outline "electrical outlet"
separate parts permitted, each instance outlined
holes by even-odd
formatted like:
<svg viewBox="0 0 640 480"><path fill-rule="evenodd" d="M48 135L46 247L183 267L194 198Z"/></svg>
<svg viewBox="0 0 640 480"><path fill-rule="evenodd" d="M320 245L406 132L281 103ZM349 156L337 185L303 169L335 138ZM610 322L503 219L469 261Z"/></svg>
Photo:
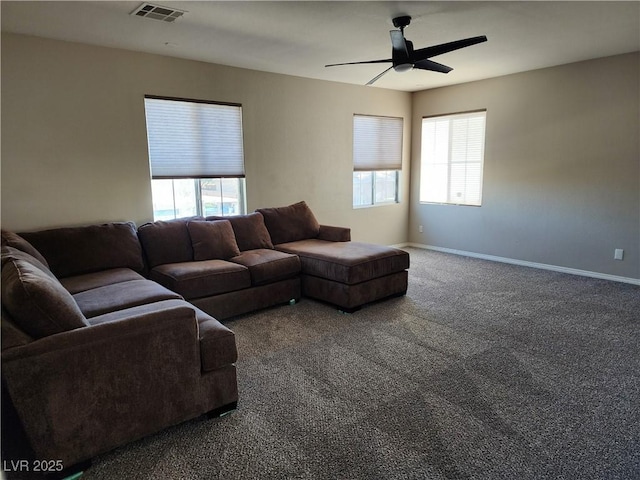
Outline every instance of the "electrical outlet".
<svg viewBox="0 0 640 480"><path fill-rule="evenodd" d="M419 225L419 229L418 227L419 233L423 233L423 226L421 225Z"/></svg>
<svg viewBox="0 0 640 480"><path fill-rule="evenodd" d="M614 259L617 260L623 260L624 254L624 250L622 249L615 249L614 254Z"/></svg>

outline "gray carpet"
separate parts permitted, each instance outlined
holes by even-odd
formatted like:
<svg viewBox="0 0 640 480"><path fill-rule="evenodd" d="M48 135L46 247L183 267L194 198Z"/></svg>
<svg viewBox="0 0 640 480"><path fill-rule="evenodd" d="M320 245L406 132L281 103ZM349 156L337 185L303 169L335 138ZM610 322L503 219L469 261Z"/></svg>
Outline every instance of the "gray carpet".
<svg viewBox="0 0 640 480"><path fill-rule="evenodd" d="M310 299L224 322L237 333L240 400L238 410L220 420L192 420L99 457L83 478L87 480L123 478L155 479L640 479L640 287L415 249L407 249L412 254L408 296L373 304L349 316Z"/></svg>

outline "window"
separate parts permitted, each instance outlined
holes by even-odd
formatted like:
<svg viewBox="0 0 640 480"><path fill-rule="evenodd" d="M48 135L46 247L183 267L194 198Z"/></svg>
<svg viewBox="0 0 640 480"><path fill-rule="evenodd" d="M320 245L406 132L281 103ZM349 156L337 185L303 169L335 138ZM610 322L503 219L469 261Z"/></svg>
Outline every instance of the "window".
<svg viewBox="0 0 640 480"><path fill-rule="evenodd" d="M380 204L399 203L399 175L402 165L403 118L354 115L353 126L353 160L354 164L353 181L353 207L360 207Z"/></svg>
<svg viewBox="0 0 640 480"><path fill-rule="evenodd" d="M235 215L245 213L245 182L241 106L208 102L145 96L145 106L151 174L154 220L163 220L196 215Z"/></svg>
<svg viewBox="0 0 640 480"><path fill-rule="evenodd" d="M422 136L420 190L420 202L481 206L486 111L422 118Z"/></svg>

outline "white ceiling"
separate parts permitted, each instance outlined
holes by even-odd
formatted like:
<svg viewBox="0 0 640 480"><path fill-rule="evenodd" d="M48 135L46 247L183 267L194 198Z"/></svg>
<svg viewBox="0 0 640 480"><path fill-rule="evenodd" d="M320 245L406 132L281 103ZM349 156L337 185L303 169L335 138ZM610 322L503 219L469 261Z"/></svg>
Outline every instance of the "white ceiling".
<svg viewBox="0 0 640 480"><path fill-rule="evenodd" d="M391 46L388 31L394 28L390 19L401 14L410 15L414 18L404 34L418 48L479 35L487 35L488 42L439 56L433 59L455 68L448 74L416 70L405 73L390 72L376 82L375 87L413 91L487 78L556 65L640 50L640 2L514 1L485 2L439 1L390 2L386 1L279 1L203 1L199 2L158 0L151 3L188 11L173 24L129 15L142 1L47 1L41 2L1 1L2 30L57 39L160 54L282 74L363 85L386 68L386 64L344 66L325 68L324 64L390 58Z"/></svg>

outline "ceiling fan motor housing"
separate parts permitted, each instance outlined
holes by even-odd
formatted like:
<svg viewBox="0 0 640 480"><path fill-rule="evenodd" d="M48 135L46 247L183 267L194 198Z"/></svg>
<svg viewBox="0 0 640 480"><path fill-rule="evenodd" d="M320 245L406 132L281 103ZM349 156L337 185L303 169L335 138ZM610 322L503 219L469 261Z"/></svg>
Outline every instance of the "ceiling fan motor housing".
<svg viewBox="0 0 640 480"><path fill-rule="evenodd" d="M403 29L405 27L409 25L411 20L411 16L401 16L397 17L394 17L392 21L394 26L397 28Z"/></svg>
<svg viewBox="0 0 640 480"><path fill-rule="evenodd" d="M392 56L393 66L394 70L399 73L406 72L413 69L414 65L411 59L413 55L413 45L411 41L405 39L406 53L394 49L392 52Z"/></svg>
<svg viewBox="0 0 640 480"><path fill-rule="evenodd" d="M411 63L404 63L400 64L397 64L393 66L394 70L397 72L401 73L409 71L413 69L414 65Z"/></svg>

